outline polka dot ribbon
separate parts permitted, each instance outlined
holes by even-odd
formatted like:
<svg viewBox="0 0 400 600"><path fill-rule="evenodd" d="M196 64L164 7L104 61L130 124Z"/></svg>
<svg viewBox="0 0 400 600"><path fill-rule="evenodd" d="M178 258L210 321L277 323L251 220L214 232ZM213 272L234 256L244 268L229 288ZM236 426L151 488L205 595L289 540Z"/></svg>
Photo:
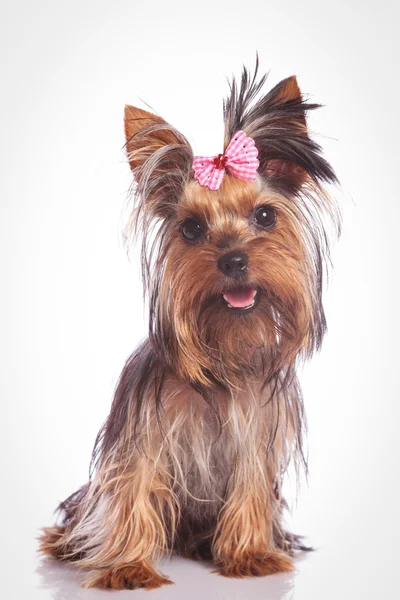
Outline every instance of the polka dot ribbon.
<svg viewBox="0 0 400 600"><path fill-rule="evenodd" d="M200 156L194 158L193 165L196 180L203 186L207 187L211 190L216 190L220 187L225 171L227 171L234 176L247 181L251 181L255 180L259 162L257 158L258 152L254 140L246 135L244 131L238 131L234 135L224 153L213 157L208 157Z"/></svg>

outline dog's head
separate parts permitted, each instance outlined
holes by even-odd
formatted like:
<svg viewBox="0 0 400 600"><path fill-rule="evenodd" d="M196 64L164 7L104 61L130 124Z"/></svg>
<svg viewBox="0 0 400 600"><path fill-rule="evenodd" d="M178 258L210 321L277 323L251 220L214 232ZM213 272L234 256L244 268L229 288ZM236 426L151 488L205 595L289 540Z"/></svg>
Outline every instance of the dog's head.
<svg viewBox="0 0 400 600"><path fill-rule="evenodd" d="M225 150L237 131L242 131L253 140L258 153L259 166L252 181L242 180L227 169L218 189L210 189L196 181L193 169L193 153L186 138L161 118L146 111L127 105L125 112L126 149L134 177L135 209L131 223L134 232L141 227L143 243L142 262L145 285L150 294L150 337L155 349L182 378L200 386L218 382L231 386L262 370L266 379L292 367L298 356L308 357L320 344L326 327L322 301L322 284L326 261L329 256L329 229L338 230L339 217L336 207L321 185L335 181L334 172L321 155L321 148L309 137L305 114L319 105L304 102L295 77L284 80L267 94L255 99L265 81L265 76L258 81L244 70L240 87L233 80L229 97L224 104L225 130Z"/></svg>

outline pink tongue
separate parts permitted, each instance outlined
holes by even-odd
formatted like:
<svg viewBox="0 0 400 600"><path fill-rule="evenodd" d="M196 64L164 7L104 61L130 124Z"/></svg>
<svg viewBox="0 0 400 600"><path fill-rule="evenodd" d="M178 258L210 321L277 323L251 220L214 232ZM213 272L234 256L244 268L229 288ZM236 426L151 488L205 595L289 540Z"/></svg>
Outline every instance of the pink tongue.
<svg viewBox="0 0 400 600"><path fill-rule="evenodd" d="M223 296L226 300L232 307L239 308L243 308L250 305L252 302L254 294L254 288L250 289L236 291L224 292Z"/></svg>

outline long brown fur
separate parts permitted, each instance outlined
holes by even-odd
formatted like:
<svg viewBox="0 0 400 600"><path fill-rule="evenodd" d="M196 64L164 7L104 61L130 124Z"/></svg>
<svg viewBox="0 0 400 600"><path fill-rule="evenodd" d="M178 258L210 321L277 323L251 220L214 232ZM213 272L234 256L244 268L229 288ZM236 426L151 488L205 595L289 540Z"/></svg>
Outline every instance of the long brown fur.
<svg viewBox="0 0 400 600"><path fill-rule="evenodd" d="M153 588L171 582L153 568L163 553L175 551L191 558L212 558L220 575L234 577L257 576L294 570L291 557L296 549L305 548L299 537L286 532L283 525L282 478L292 460L297 471L307 467L303 449L305 418L301 392L296 376L296 366L320 347L326 326L322 302L323 280L329 260L329 240L339 232L340 215L322 184L336 180L318 145L309 137L305 113L318 107L304 101L294 76L283 81L266 95L260 95L266 77L257 80L257 66L253 77L245 69L239 86L233 80L229 98L224 102L225 148L236 130L242 129L255 140L261 164L255 182L246 182L226 174L218 191L211 191L194 181L192 168L193 154L187 139L160 117L129 105L125 111L126 154L134 176L134 209L126 234L141 235L143 276L150 303L149 338L129 358L121 374L109 416L95 443L90 481L61 504L62 524L42 530L41 551L59 560L72 562L87 571L86 586L105 588ZM220 257L231 251L244 252L250 257L244 285L258 290L259 303L251 311L233 314L221 296L239 284L217 269ZM271 229L261 230L253 220L256 209L265 206L273 208L277 221ZM182 226L190 218L201 223L203 236L191 243L182 235Z"/></svg>

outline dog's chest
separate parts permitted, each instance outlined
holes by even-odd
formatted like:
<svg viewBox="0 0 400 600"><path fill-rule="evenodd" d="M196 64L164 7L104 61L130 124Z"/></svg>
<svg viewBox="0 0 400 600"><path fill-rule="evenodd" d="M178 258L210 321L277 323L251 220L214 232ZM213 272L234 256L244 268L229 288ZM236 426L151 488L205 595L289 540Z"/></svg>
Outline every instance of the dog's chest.
<svg viewBox="0 0 400 600"><path fill-rule="evenodd" d="M186 502L220 505L225 501L228 487L232 485L238 461L251 461L252 452L262 437L265 424L260 411L255 408L254 398L238 396L235 400L218 407L218 419L212 407L204 406L204 402L195 404L195 400L190 399L188 404L182 407L179 423L175 430L174 441L170 448L169 460L175 482L176 493Z"/></svg>

